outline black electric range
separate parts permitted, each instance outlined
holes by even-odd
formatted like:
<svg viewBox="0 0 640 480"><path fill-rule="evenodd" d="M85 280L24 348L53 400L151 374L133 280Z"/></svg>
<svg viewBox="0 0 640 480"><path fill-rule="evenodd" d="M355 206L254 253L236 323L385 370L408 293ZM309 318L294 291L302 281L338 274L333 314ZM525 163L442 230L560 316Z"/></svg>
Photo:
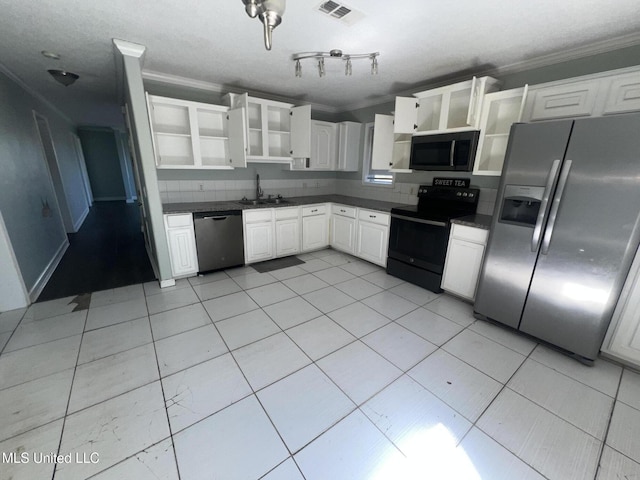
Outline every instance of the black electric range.
<svg viewBox="0 0 640 480"><path fill-rule="evenodd" d="M391 213L391 222L387 266L387 273L437 293L442 292L441 283L449 237L451 219L469 215L476 213L480 189L421 185L418 191L418 204L392 208Z"/></svg>

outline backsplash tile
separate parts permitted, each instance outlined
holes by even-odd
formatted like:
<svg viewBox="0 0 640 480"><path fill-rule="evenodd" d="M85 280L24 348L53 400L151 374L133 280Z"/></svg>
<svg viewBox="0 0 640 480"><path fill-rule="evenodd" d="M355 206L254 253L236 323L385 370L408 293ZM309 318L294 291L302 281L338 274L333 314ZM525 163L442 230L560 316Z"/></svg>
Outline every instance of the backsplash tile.
<svg viewBox="0 0 640 480"><path fill-rule="evenodd" d="M255 180L207 180L201 181L167 180L158 182L162 203L172 203L218 201L235 201L244 198L256 198ZM273 179L261 180L261 187L265 197L281 195L286 198L291 197L313 195L326 195L336 193L336 179L299 179L295 180Z"/></svg>
<svg viewBox="0 0 640 480"><path fill-rule="evenodd" d="M418 201L417 194L419 184L397 182L391 187L365 185L359 180L332 179L324 178L320 179L266 179L260 182L265 197L281 195L286 198L301 196L337 194L398 203L415 205ZM204 202L209 201L235 201L244 198L255 198L255 180L209 180L199 181L167 180L158 182L162 203ZM496 200L497 190L490 188L481 188L477 212L483 214L492 215Z"/></svg>

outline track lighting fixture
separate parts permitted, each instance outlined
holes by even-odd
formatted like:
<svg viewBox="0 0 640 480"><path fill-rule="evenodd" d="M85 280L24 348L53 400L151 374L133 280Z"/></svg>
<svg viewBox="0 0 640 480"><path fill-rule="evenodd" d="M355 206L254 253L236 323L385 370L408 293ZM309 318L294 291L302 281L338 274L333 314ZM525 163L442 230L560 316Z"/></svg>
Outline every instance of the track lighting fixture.
<svg viewBox="0 0 640 480"><path fill-rule="evenodd" d="M360 54L346 54L338 49L334 49L329 52L304 52L293 54L292 59L295 63L295 77L302 77L301 60L309 58L313 59L317 59L319 76L321 77L325 76L325 58L332 59L339 59L345 61L345 76L352 76L352 60L364 58L371 60L371 75L378 74L378 63L377 59L379 52Z"/></svg>

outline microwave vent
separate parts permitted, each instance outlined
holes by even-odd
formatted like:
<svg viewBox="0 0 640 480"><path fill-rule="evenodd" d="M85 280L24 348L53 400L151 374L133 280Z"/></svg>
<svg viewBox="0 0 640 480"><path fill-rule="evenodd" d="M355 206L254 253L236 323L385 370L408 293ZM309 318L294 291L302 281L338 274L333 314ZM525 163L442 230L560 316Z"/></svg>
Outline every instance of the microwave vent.
<svg viewBox="0 0 640 480"><path fill-rule="evenodd" d="M332 18L339 20L344 23L351 25L363 18L364 18L364 14L345 5L331 0L321 3L317 8L318 11Z"/></svg>

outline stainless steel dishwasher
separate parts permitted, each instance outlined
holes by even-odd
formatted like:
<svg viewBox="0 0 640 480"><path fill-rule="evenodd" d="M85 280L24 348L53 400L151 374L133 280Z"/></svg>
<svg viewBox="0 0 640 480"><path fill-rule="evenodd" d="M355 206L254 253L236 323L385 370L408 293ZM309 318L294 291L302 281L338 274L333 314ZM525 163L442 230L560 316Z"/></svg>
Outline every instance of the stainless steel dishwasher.
<svg viewBox="0 0 640 480"><path fill-rule="evenodd" d="M206 212L194 212L194 221L198 262L200 272L223 269L244 264L244 250L242 214L241 210L230 210L228 211Z"/></svg>

